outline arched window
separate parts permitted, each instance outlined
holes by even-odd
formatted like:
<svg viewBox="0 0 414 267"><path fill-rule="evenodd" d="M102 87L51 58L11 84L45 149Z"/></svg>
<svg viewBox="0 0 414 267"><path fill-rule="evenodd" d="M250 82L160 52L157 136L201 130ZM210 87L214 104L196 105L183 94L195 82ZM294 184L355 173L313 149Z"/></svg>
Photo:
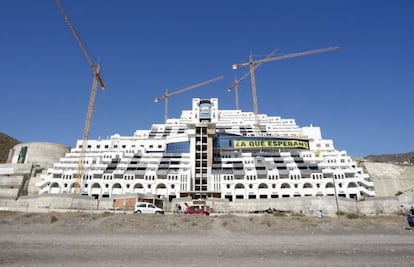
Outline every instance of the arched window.
<svg viewBox="0 0 414 267"><path fill-rule="evenodd" d="M281 186L281 188L290 188L290 185L287 183L283 183Z"/></svg>
<svg viewBox="0 0 414 267"><path fill-rule="evenodd" d="M268 188L268 185L264 183L259 184L259 188L258 186L259 189Z"/></svg>
<svg viewBox="0 0 414 267"><path fill-rule="evenodd" d="M134 189L137 188L143 188L143 185L139 183L138 183L134 185Z"/></svg>
<svg viewBox="0 0 414 267"><path fill-rule="evenodd" d="M119 183L115 183L112 187L112 188L116 189L114 188L121 189L122 187Z"/></svg>
<svg viewBox="0 0 414 267"><path fill-rule="evenodd" d="M245 188L243 184L239 183L235 185L235 189L244 189Z"/></svg>
<svg viewBox="0 0 414 267"><path fill-rule="evenodd" d="M303 186L303 188L313 188L312 184L310 183L305 183Z"/></svg>
<svg viewBox="0 0 414 267"><path fill-rule="evenodd" d="M352 182L351 181L348 185L348 188L353 188L357 187L356 183Z"/></svg>
<svg viewBox="0 0 414 267"><path fill-rule="evenodd" d="M166 185L162 183L158 184L156 188L158 188L156 189L166 188Z"/></svg>

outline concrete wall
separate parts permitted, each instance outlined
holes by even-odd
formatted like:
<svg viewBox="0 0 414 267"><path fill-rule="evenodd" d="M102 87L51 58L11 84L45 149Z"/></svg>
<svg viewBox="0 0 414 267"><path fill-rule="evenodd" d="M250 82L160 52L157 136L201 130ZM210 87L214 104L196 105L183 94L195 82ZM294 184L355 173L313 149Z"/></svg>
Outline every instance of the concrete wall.
<svg viewBox="0 0 414 267"><path fill-rule="evenodd" d="M19 155L22 147L27 147L26 156L23 163L38 164L44 168L48 168L52 167L54 163L58 162L61 157L64 157L65 153L69 152L70 148L66 146L58 144L43 142L32 142L28 143L21 143L13 147L9 156L8 163L16 164L18 163Z"/></svg>
<svg viewBox="0 0 414 267"><path fill-rule="evenodd" d="M28 186L28 196L37 196L39 192L39 187L36 186L37 183L42 181L41 177L40 176L45 173L47 172L47 170L43 170L43 172L35 174L35 175L31 177Z"/></svg>
<svg viewBox="0 0 414 267"><path fill-rule="evenodd" d="M205 204L216 212L236 212L242 213L258 211L264 211L268 209L283 211L288 211L308 215L315 214L317 210L321 210L326 214L335 214L337 210L336 202L334 197L300 197L296 198L268 199L244 200L237 200L233 202L212 201L212 202L209 201ZM359 202L352 200L343 198L339 198L338 201L339 210L344 212L355 213L357 212L357 206Z"/></svg>
<svg viewBox="0 0 414 267"><path fill-rule="evenodd" d="M22 174L29 174L32 166L32 164L0 164L0 176L8 176Z"/></svg>
<svg viewBox="0 0 414 267"><path fill-rule="evenodd" d="M15 176L5 176L0 179L0 188L19 188L22 182L23 178L23 176L21 175L17 175Z"/></svg>
<svg viewBox="0 0 414 267"><path fill-rule="evenodd" d="M4 197L17 198L23 182L25 177L29 177L31 168L31 164L0 164L0 197Z"/></svg>
<svg viewBox="0 0 414 267"><path fill-rule="evenodd" d="M18 195L19 188L0 188L0 196L8 198L16 198Z"/></svg>
<svg viewBox="0 0 414 267"><path fill-rule="evenodd" d="M70 151L69 147L57 144L42 142L33 142L31 143L21 143L15 146L10 150L7 164L0 164L0 197L12 197L16 198L20 195L37 195L39 190L35 185L36 175L42 171L47 171L48 168L52 167L54 163L58 162L60 158ZM19 163L19 154L23 146L27 148L26 154L23 161ZM26 180L22 178L26 176Z"/></svg>
<svg viewBox="0 0 414 267"><path fill-rule="evenodd" d="M271 199L239 200L232 202L220 199L210 200L205 201L205 205L214 212L223 213L242 213L258 211L264 211L268 209L272 209L280 211L287 211L309 215L315 214L317 210L322 210L324 214L337 214L338 207L340 212L370 215L391 214L396 214L400 213L400 205L404 205L407 210L414 205L414 193L409 192L397 197L369 198L363 201L356 201L352 199L342 198L338 198L338 206L334 197L303 197L293 198ZM189 206L193 204L190 199L181 200L176 198L171 206L175 208L175 204L180 204L183 208L186 202Z"/></svg>
<svg viewBox="0 0 414 267"><path fill-rule="evenodd" d="M27 164L0 164L0 197L8 197L17 198L20 194L25 193L26 180L27 182L31 175L35 174L34 167L33 169L33 164L29 163Z"/></svg>
<svg viewBox="0 0 414 267"><path fill-rule="evenodd" d="M98 210L109 210L113 209L113 200L109 199L101 200L99 201L86 196L64 195L42 195L34 197L21 197L17 200L4 198L0 199L0 210L6 210L29 211L48 211L53 210L64 211L83 210L81 211Z"/></svg>
<svg viewBox="0 0 414 267"><path fill-rule="evenodd" d="M205 205L209 207L213 212L220 213L242 213L258 211L264 211L270 208L281 211L289 211L299 213L306 215L314 215L318 210L322 210L324 214L334 215L337 211L336 201L334 197L304 197L302 198L293 198L275 199L267 200L263 199L249 200L239 200L232 202L220 199L211 199L205 201ZM110 211L115 209L114 199L104 199L99 201L95 199L85 196L63 195L41 195L34 197L20 197L17 201L13 198L0 198L0 210L37 211L48 211L52 210L67 211L79 210L88 211ZM407 210L414 205L414 193L410 192L397 197L370 198L363 201L355 201L350 199L338 198L338 204L340 212L370 215L393 214L400 214L400 205L404 205ZM191 199L176 199L169 205L164 207L166 211L172 211L176 204L180 204L185 210L185 203L192 205Z"/></svg>
<svg viewBox="0 0 414 267"><path fill-rule="evenodd" d="M24 177L21 175L18 175L14 176L1 176L0 183L0 196L5 197L15 198L19 195L18 194L20 188Z"/></svg>

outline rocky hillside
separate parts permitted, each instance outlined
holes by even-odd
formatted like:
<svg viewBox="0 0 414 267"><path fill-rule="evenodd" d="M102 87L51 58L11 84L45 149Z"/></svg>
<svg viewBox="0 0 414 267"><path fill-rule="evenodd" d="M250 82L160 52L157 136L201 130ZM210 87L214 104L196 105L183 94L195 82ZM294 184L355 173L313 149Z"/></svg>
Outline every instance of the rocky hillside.
<svg viewBox="0 0 414 267"><path fill-rule="evenodd" d="M9 152L9 150L15 146L16 144L20 143L19 141L1 132L0 133L0 163L5 163L7 160Z"/></svg>
<svg viewBox="0 0 414 267"><path fill-rule="evenodd" d="M365 172L368 173L371 179L374 183L377 198L378 197L383 197L399 195L399 194L414 190L414 166L412 165L397 163L379 162L365 161L358 164L364 168Z"/></svg>
<svg viewBox="0 0 414 267"><path fill-rule="evenodd" d="M410 152L408 153L394 154L374 155L370 155L364 158L366 160L372 162L392 163L401 164L410 164L410 165L414 164L414 152Z"/></svg>

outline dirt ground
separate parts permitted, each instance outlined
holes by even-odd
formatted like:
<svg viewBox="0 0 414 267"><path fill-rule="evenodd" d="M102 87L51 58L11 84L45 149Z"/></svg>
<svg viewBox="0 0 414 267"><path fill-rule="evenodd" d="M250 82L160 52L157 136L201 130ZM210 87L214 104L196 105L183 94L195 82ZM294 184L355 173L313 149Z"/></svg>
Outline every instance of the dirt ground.
<svg viewBox="0 0 414 267"><path fill-rule="evenodd" d="M7 266L414 266L414 231L407 230L408 224L402 216L359 217L351 219L346 216L339 218L324 217L322 219L289 214L280 214L198 215L169 214L163 215L97 213L34 213L0 212L0 266Z"/></svg>

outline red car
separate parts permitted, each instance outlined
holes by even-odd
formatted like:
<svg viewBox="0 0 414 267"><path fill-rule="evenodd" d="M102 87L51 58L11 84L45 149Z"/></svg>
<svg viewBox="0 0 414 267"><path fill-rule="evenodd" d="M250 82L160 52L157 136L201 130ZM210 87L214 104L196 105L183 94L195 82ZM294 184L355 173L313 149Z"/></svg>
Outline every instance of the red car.
<svg viewBox="0 0 414 267"><path fill-rule="evenodd" d="M202 214L209 215L209 211L203 206L191 206L187 207L187 208L185 212L185 214Z"/></svg>

